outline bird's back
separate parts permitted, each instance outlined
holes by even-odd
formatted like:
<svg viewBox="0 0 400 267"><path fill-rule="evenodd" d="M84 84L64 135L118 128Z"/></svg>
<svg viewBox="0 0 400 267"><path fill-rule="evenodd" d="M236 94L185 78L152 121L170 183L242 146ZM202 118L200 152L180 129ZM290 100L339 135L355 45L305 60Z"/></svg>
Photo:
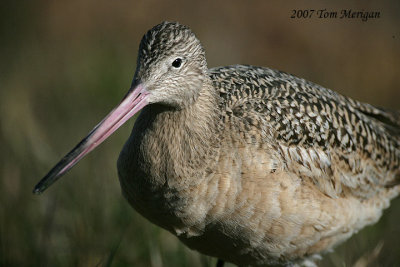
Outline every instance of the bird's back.
<svg viewBox="0 0 400 267"><path fill-rule="evenodd" d="M356 195L362 199L371 197L381 190L400 184L400 116L398 112L386 110L345 97L335 92L308 81L283 72L267 68L239 65L216 68L210 70L213 83L221 95L220 109L225 110L224 120L239 119L247 129L252 129L257 133L252 138L253 142L268 141L262 133L269 132L270 141L275 145L285 163L284 168L309 177L323 193L335 198L347 192ZM239 129L244 133L250 133L245 129Z"/></svg>

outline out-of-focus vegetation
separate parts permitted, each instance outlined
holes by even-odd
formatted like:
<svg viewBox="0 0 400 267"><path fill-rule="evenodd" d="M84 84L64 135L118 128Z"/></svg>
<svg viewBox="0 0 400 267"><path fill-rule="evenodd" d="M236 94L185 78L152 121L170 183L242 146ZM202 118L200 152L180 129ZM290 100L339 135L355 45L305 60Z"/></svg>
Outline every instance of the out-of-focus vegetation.
<svg viewBox="0 0 400 267"><path fill-rule="evenodd" d="M400 2L359 1L358 4L345 1L281 1L144 1L72 0L68 1L2 1L0 5L0 221L0 266L212 266L216 261L185 248L170 234L152 225L131 209L120 193L115 163L119 152L130 132L133 120L125 126L41 196L31 194L34 184L105 115L117 104L129 87L135 67L136 51L142 35L152 26L164 20L178 21L191 27L202 41L206 50L210 67L240 63L273 67L298 75L357 99L377 105L400 110ZM386 212L379 223L365 229L323 259L321 266L350 266L361 258L367 259L379 242L383 241L383 248L371 265L390 266L400 265L400 202L398 198ZM293 9L325 9L339 11L343 9L381 11L381 18L364 22L359 19L346 20L334 19L290 19Z"/></svg>

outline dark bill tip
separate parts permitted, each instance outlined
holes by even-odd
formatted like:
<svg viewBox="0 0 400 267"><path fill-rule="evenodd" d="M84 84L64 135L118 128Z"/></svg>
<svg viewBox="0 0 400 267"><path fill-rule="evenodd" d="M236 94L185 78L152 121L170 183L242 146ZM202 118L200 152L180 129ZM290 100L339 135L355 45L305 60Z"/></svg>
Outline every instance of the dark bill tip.
<svg viewBox="0 0 400 267"><path fill-rule="evenodd" d="M81 141L78 145L58 162L39 182L33 189L33 193L38 195L42 193L50 186L55 182L71 168L77 163L80 158L78 158L87 148L87 142L92 134L96 128L88 135L88 136Z"/></svg>
<svg viewBox="0 0 400 267"><path fill-rule="evenodd" d="M34 187L33 192L35 194L41 194L50 186L69 170L85 156L99 145L106 139L130 118L148 104L147 99L149 93L142 84L139 84L132 88L131 88L120 104L103 119L91 132L50 170L47 175L42 178L38 184Z"/></svg>

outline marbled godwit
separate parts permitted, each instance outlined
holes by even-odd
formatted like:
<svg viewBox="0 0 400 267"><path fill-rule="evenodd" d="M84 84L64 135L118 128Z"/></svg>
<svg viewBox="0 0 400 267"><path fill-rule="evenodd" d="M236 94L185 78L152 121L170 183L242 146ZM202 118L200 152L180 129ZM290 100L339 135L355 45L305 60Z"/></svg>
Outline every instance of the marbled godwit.
<svg viewBox="0 0 400 267"><path fill-rule="evenodd" d="M134 114L143 109L118 159L118 169L122 192L133 208L149 220L171 232L190 248L239 265L295 264L310 263L316 256L340 243L365 226L376 222L390 202L400 192L400 113L377 108L351 99L300 78L273 69L240 65L208 69L203 48L190 29L177 23L163 22L147 32L140 43L137 67L131 88L119 106L115 109L44 177L34 189L34 193L41 193L82 158L103 141Z"/></svg>

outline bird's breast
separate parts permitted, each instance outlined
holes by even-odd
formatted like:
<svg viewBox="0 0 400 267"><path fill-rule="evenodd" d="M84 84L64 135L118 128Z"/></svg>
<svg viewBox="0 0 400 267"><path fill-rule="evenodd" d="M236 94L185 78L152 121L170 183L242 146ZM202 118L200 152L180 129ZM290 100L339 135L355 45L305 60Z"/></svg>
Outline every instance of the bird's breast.
<svg viewBox="0 0 400 267"><path fill-rule="evenodd" d="M154 223L177 235L184 235L191 236L200 234L204 225L204 221L207 213L206 208L207 204L206 198L199 199L195 193L198 188L206 186L205 180L208 179L217 160L218 154L215 149L206 149L196 138L200 135L190 132L179 124L179 118L174 118L170 112L157 113L148 111L149 114L141 114L137 120L131 135L120 154L118 161L118 171L123 194L134 208L145 217ZM201 190L207 191L207 187ZM208 195L209 200L213 197Z"/></svg>

